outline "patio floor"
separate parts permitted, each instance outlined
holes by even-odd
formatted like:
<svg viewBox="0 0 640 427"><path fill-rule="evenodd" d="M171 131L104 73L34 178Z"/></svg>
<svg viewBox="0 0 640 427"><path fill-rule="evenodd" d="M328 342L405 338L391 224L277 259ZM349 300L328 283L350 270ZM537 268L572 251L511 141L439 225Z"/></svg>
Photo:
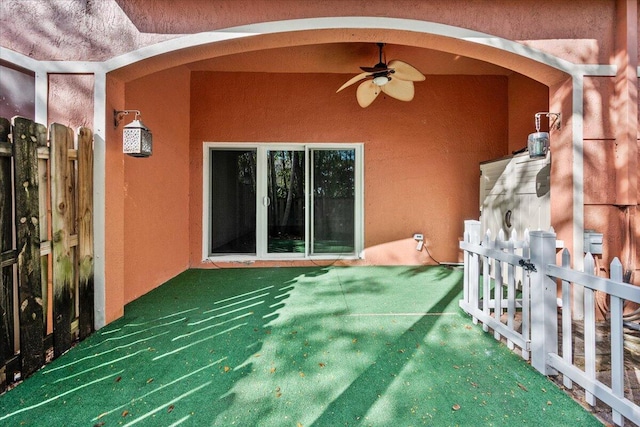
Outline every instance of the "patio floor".
<svg viewBox="0 0 640 427"><path fill-rule="evenodd" d="M521 425L544 426L602 426L600 422L551 382L473 323L459 309L462 270L442 267L319 267L296 268L189 270L125 307L125 317L103 328L0 398L0 425L23 426L305 426L502 426Z"/></svg>

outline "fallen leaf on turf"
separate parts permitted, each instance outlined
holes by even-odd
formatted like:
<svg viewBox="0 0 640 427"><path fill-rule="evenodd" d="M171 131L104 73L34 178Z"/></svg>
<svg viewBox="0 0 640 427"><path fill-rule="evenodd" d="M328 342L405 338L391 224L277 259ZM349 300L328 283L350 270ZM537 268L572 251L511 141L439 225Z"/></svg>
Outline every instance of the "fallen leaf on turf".
<svg viewBox="0 0 640 427"><path fill-rule="evenodd" d="M147 382L148 385L150 383L153 382L153 378L149 378L146 382Z"/></svg>
<svg viewBox="0 0 640 427"><path fill-rule="evenodd" d="M121 376L118 376L115 381L116 382L120 382L122 378Z"/></svg>
<svg viewBox="0 0 640 427"><path fill-rule="evenodd" d="M319 363L319 365L322 369L323 368L326 366L325 363Z"/></svg>
<svg viewBox="0 0 640 427"><path fill-rule="evenodd" d="M455 404L452 406L452 410L457 411L460 409L460 405L459 404Z"/></svg>
<svg viewBox="0 0 640 427"><path fill-rule="evenodd" d="M123 416L121 417L126 417L129 413L129 411L128 410L124 410L121 415Z"/></svg>
<svg viewBox="0 0 640 427"><path fill-rule="evenodd" d="M92 427L101 427L105 425L105 422L101 422L94 424L94 426Z"/></svg>
<svg viewBox="0 0 640 427"><path fill-rule="evenodd" d="M302 372L299 373L300 377L305 377L305 374Z"/></svg>
<svg viewBox="0 0 640 427"><path fill-rule="evenodd" d="M523 385L519 383L516 384L523 390L528 392L528 389Z"/></svg>
<svg viewBox="0 0 640 427"><path fill-rule="evenodd" d="M167 413L171 413L174 410L175 406L173 404L169 406L167 410L169 412Z"/></svg>
<svg viewBox="0 0 640 427"><path fill-rule="evenodd" d="M551 406L552 404L552 402L551 401L547 401L547 405Z"/></svg>
<svg viewBox="0 0 640 427"><path fill-rule="evenodd" d="M276 368L274 367L273 366L270 370L270 374L271 372L272 374L276 372Z"/></svg>
<svg viewBox="0 0 640 427"><path fill-rule="evenodd" d="M224 372L226 373L230 371L230 367L228 366L224 366Z"/></svg>
<svg viewBox="0 0 640 427"><path fill-rule="evenodd" d="M455 369L459 369L459 366L455 365L453 365L454 370Z"/></svg>

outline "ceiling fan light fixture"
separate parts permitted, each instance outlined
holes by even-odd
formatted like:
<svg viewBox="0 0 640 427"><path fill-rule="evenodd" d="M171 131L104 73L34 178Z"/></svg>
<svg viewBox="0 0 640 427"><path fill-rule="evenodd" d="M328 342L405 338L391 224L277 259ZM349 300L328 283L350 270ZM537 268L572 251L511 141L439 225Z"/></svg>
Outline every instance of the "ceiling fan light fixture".
<svg viewBox="0 0 640 427"><path fill-rule="evenodd" d="M360 106L364 108L370 105L377 96L382 92L393 98L403 101L411 101L414 96L414 87L413 82L421 81L425 80L425 76L418 70L414 67L407 63L399 60L392 60L387 64L383 57L382 49L384 45L383 43L378 43L379 51L379 63L372 67L359 67L363 72L351 78L335 92L339 92L355 83L360 82L356 91L356 98Z"/></svg>
<svg viewBox="0 0 640 427"><path fill-rule="evenodd" d="M390 77L389 77L385 75L383 76L378 76L373 78L373 83L378 86L382 86L387 84L390 81Z"/></svg>

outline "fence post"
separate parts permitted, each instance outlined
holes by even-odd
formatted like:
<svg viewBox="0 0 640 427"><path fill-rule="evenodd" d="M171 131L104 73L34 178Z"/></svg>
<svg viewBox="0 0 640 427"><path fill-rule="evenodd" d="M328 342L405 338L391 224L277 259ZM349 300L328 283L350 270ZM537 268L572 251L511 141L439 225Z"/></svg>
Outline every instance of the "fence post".
<svg viewBox="0 0 640 427"><path fill-rule="evenodd" d="M530 236L530 255L536 271L531 271L531 308L530 312L531 318L531 363L534 368L545 375L554 375L558 373L547 365L546 361L548 353L557 353L558 342L557 305L557 287L556 282L545 274L547 264L555 264L556 257L555 248L556 234L543 231L531 231Z"/></svg>

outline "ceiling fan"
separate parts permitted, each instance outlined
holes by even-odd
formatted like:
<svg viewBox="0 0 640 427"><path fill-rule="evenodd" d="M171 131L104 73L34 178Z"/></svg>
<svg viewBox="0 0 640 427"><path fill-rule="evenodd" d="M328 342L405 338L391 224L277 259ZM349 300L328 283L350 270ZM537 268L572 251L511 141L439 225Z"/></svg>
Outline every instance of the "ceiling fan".
<svg viewBox="0 0 640 427"><path fill-rule="evenodd" d="M339 92L345 88L361 80L367 79L359 85L356 92L356 97L359 104L363 109L369 106L378 95L381 92L402 101L411 101L414 96L414 88L413 81L425 81L425 76L414 67L407 63L399 60L391 60L388 64L383 61L383 49L384 43L377 43L379 50L379 63L372 67L359 67L364 71L349 80L335 92Z"/></svg>

